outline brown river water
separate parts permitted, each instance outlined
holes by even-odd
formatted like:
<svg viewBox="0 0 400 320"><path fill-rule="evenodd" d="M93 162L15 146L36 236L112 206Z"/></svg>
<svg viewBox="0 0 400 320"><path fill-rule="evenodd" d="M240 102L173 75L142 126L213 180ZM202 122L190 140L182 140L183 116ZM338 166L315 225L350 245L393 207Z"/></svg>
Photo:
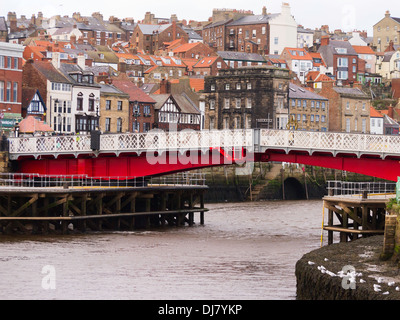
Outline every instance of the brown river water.
<svg viewBox="0 0 400 320"><path fill-rule="evenodd" d="M205 225L200 225L198 214L195 215L195 227L174 227L142 231L102 233L90 233L81 235L53 236L0 236L0 299L69 300L145 300L296 300L295 263L306 253L320 247L323 200L309 201L273 201L249 203L206 204L210 211L205 214Z"/></svg>

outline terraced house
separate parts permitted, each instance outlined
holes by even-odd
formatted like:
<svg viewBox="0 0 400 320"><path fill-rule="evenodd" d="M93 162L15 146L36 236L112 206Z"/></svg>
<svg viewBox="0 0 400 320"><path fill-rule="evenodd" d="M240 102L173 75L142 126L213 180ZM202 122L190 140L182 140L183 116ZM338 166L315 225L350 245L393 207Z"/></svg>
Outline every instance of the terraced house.
<svg viewBox="0 0 400 320"><path fill-rule="evenodd" d="M324 132L329 131L329 122L328 118L329 114L329 100L326 98L317 94L308 88L303 88L292 83L289 84L289 110L290 115L295 121L298 130L315 131L322 131ZM286 129L284 122L279 129Z"/></svg>

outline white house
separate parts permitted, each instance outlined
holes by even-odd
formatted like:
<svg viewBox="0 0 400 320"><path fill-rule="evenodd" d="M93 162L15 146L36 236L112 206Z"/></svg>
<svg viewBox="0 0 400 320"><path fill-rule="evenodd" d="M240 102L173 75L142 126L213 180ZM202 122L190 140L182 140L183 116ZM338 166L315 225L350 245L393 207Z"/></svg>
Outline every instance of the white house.
<svg viewBox="0 0 400 320"><path fill-rule="evenodd" d="M78 64L70 64L62 63L60 67L61 73L71 82L71 109L72 113L71 126L72 131L74 132L86 134L98 127L100 114L100 92L101 86L94 82L94 76L93 72L87 71L85 69L84 56L78 56ZM61 114L62 126L64 122L69 120L67 119L63 119Z"/></svg>
<svg viewBox="0 0 400 320"><path fill-rule="evenodd" d="M373 134L383 134L384 132L384 116L374 108L371 105L370 110L370 133Z"/></svg>
<svg viewBox="0 0 400 320"><path fill-rule="evenodd" d="M298 36L298 25L295 20L291 13L291 9L289 3L282 3L282 8L281 13L271 17L269 21L270 29L270 54L280 55L285 47L296 48L298 43L297 34Z"/></svg>

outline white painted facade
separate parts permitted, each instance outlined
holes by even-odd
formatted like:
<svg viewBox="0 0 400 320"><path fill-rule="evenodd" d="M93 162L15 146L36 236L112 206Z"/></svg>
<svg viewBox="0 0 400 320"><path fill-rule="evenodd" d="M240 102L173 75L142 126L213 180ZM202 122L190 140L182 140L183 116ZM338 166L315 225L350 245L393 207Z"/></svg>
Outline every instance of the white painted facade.
<svg viewBox="0 0 400 320"><path fill-rule="evenodd" d="M285 47L289 47L293 48L297 47L298 42L297 37L297 30L298 26L294 18L291 13L291 9L288 3L283 3L281 13L275 17L271 18L269 22L270 26L270 54L279 55L281 54Z"/></svg>

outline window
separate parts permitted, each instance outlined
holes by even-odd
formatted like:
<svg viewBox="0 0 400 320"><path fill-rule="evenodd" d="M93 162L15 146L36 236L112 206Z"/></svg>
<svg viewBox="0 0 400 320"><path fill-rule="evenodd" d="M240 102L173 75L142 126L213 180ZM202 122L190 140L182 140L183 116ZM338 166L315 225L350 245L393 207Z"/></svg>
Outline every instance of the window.
<svg viewBox="0 0 400 320"><path fill-rule="evenodd" d="M303 108L306 108L307 106L307 100L303 100Z"/></svg>
<svg viewBox="0 0 400 320"><path fill-rule="evenodd" d="M349 133L350 133L351 128L350 127L350 119L348 118L346 118L346 132Z"/></svg>
<svg viewBox="0 0 400 320"><path fill-rule="evenodd" d="M241 99L240 98L236 98L236 108L239 109L241 108Z"/></svg>
<svg viewBox="0 0 400 320"><path fill-rule="evenodd" d="M280 38L276 37L274 39L274 44L277 45L279 44L279 39Z"/></svg>
<svg viewBox="0 0 400 320"><path fill-rule="evenodd" d="M4 81L0 81L0 101L4 101Z"/></svg>
<svg viewBox="0 0 400 320"><path fill-rule="evenodd" d="M242 84L238 83L236 85L236 90L240 90L241 89L241 85Z"/></svg>
<svg viewBox="0 0 400 320"><path fill-rule="evenodd" d="M250 98L246 98L246 108L252 108L252 99Z"/></svg>
<svg viewBox="0 0 400 320"><path fill-rule="evenodd" d="M225 109L229 109L230 107L230 99L229 98L225 98L224 103L224 107Z"/></svg>
<svg viewBox="0 0 400 320"><path fill-rule="evenodd" d="M107 110L111 110L111 100L106 100L106 104L105 109Z"/></svg>
<svg viewBox="0 0 400 320"><path fill-rule="evenodd" d="M320 117L321 116L317 115L315 117L315 122L319 122L320 121Z"/></svg>
<svg viewBox="0 0 400 320"><path fill-rule="evenodd" d="M83 95L81 92L79 95L78 93L77 102L77 110L79 111L83 111L83 100L82 95Z"/></svg>
<svg viewBox="0 0 400 320"><path fill-rule="evenodd" d="M367 127L366 119L362 119L362 133L366 133L366 128L367 130L366 125Z"/></svg>
<svg viewBox="0 0 400 320"><path fill-rule="evenodd" d="M15 82L13 84L13 102L17 102L18 100L18 84L19 83Z"/></svg>
<svg viewBox="0 0 400 320"><path fill-rule="evenodd" d="M89 102L88 111L89 111L93 112L94 110L94 98L92 97L89 98Z"/></svg>
<svg viewBox="0 0 400 320"><path fill-rule="evenodd" d="M105 130L106 132L110 132L111 118L106 118L105 121Z"/></svg>
<svg viewBox="0 0 400 320"><path fill-rule="evenodd" d="M322 115L321 118L321 122L324 123L326 122L326 116Z"/></svg>
<svg viewBox="0 0 400 320"><path fill-rule="evenodd" d="M215 91L215 84L211 84L210 90L213 91Z"/></svg>
<svg viewBox="0 0 400 320"><path fill-rule="evenodd" d="M7 82L6 98L6 101L9 102L11 101L11 82Z"/></svg>
<svg viewBox="0 0 400 320"><path fill-rule="evenodd" d="M122 118L118 118L117 121L117 132L120 133L122 132Z"/></svg>
<svg viewBox="0 0 400 320"><path fill-rule="evenodd" d="M347 102L346 105L346 109L349 110L350 108L350 102Z"/></svg>
<svg viewBox="0 0 400 320"><path fill-rule="evenodd" d="M318 101L316 101L316 109L319 110L320 106L320 102Z"/></svg>
<svg viewBox="0 0 400 320"><path fill-rule="evenodd" d="M266 34L266 27L262 27L262 34Z"/></svg>
<svg viewBox="0 0 400 320"><path fill-rule="evenodd" d="M256 30L253 30L252 33L252 37L255 38L256 36Z"/></svg>
<svg viewBox="0 0 400 320"><path fill-rule="evenodd" d="M14 60L14 69L18 69L18 58L15 57Z"/></svg>
<svg viewBox="0 0 400 320"><path fill-rule="evenodd" d="M358 129L358 121L356 118L354 121L354 131L357 131Z"/></svg>
<svg viewBox="0 0 400 320"><path fill-rule="evenodd" d="M325 111L326 105L326 103L324 102L321 103L322 107L322 111Z"/></svg>
<svg viewBox="0 0 400 320"><path fill-rule="evenodd" d="M122 101L118 101L117 108L117 110L121 111L122 109Z"/></svg>
<svg viewBox="0 0 400 320"><path fill-rule="evenodd" d="M225 90L230 90L230 84L228 83L229 84L225 84Z"/></svg>
<svg viewBox="0 0 400 320"><path fill-rule="evenodd" d="M0 56L0 68L4 68L5 66L5 57L4 56Z"/></svg>
<svg viewBox="0 0 400 320"><path fill-rule="evenodd" d="M356 66L353 66L353 73L356 73Z"/></svg>
<svg viewBox="0 0 400 320"><path fill-rule="evenodd" d="M299 107L300 109L301 105L301 100L297 100L297 107Z"/></svg>
<svg viewBox="0 0 400 320"><path fill-rule="evenodd" d="M210 110L214 110L215 108L215 101L213 98L211 101L210 99L209 106Z"/></svg>
<svg viewBox="0 0 400 320"><path fill-rule="evenodd" d="M338 57L337 62L338 67L348 67L348 58L339 58Z"/></svg>
<svg viewBox="0 0 400 320"><path fill-rule="evenodd" d="M251 90L252 89L252 85L249 81L249 83L247 83L247 90Z"/></svg>
<svg viewBox="0 0 400 320"><path fill-rule="evenodd" d="M312 113L310 117L310 122L314 122L314 116Z"/></svg>
<svg viewBox="0 0 400 320"><path fill-rule="evenodd" d="M341 80L347 80L348 78L348 71L338 71L337 76L338 79Z"/></svg>
<svg viewBox="0 0 400 320"><path fill-rule="evenodd" d="M296 103L296 100L295 99L291 99L291 106L294 107L295 107Z"/></svg>
<svg viewBox="0 0 400 320"><path fill-rule="evenodd" d="M11 57L7 57L7 68L10 69L12 68L12 58Z"/></svg>

